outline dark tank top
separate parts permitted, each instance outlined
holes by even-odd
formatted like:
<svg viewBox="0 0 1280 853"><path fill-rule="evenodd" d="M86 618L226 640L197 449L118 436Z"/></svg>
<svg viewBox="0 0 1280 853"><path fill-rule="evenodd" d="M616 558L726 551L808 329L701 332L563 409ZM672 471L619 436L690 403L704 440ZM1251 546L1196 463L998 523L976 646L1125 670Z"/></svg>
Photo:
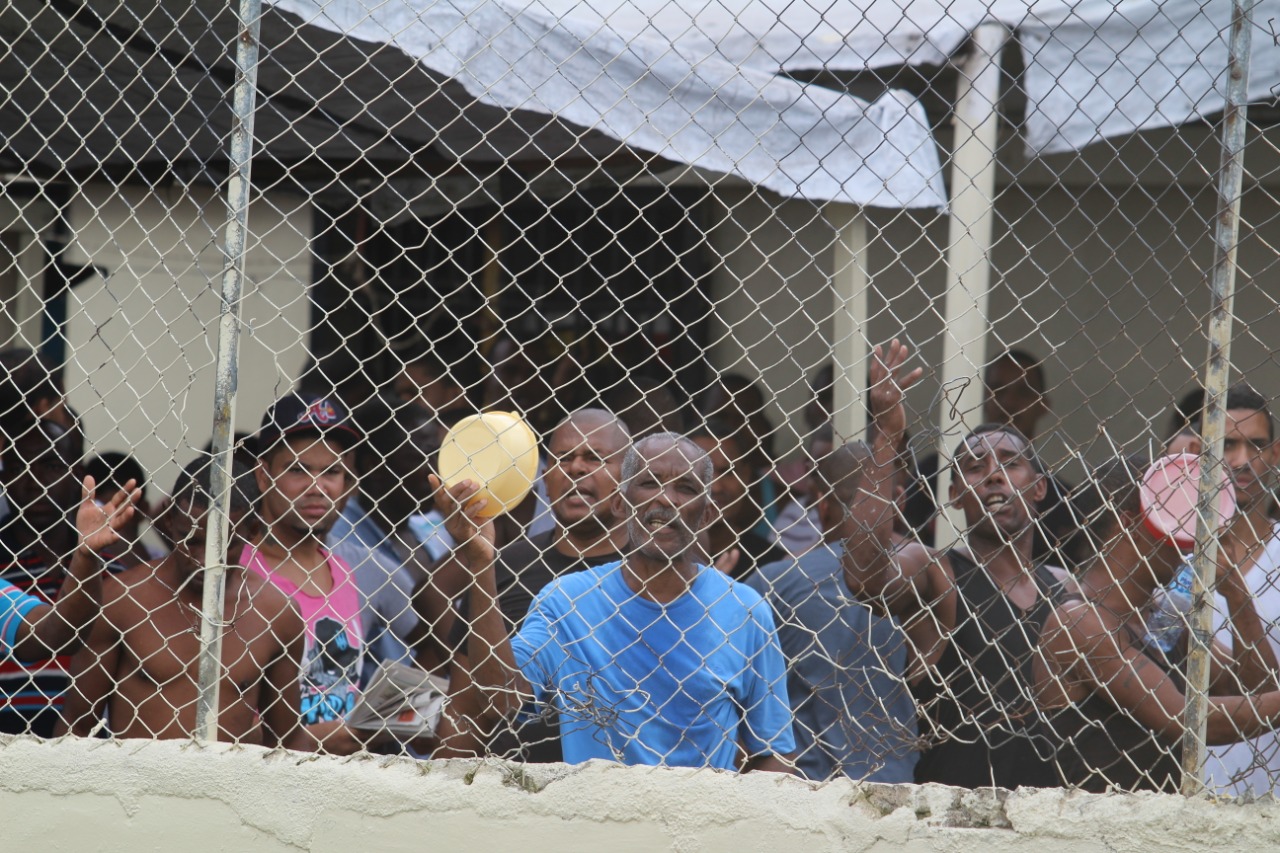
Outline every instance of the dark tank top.
<svg viewBox="0 0 1280 853"><path fill-rule="evenodd" d="M1029 611L1020 610L996 587L984 569L963 553L953 550L948 553L958 595L955 629L943 638L947 645L935 667L930 667L913 689L918 704L921 735L926 747L915 770L916 782L933 782L963 787L997 786L1012 789L1022 786L1044 787L1058 785L1058 775L1043 746L1039 749L1031 742L1036 733L1028 724L1034 719L1033 662L1042 628L1051 610L1058 583L1046 566L1038 565L1032 573L1041 597Z"/></svg>
<svg viewBox="0 0 1280 853"><path fill-rule="evenodd" d="M1037 739L1037 744L1050 743L1059 775L1058 783L1097 793L1106 792L1109 787L1125 791L1150 791L1178 793L1181 780L1181 742L1160 737L1104 697L1092 692L1084 701L1045 712L1037 726L1043 737ZM1124 630L1143 653L1169 675L1180 691L1185 693L1185 667L1187 640L1185 633L1170 655L1150 646L1126 624Z"/></svg>

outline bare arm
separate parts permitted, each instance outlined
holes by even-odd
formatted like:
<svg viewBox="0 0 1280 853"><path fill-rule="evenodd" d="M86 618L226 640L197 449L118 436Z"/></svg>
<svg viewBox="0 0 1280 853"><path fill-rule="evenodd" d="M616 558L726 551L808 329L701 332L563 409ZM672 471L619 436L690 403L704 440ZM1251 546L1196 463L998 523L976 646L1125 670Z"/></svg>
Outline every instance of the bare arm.
<svg viewBox="0 0 1280 853"><path fill-rule="evenodd" d="M14 648L15 657L25 660L38 660L74 652L80 647L100 610L102 595L102 552L119 541L118 531L134 514L134 505L141 495L132 479L106 505L99 507L93 499L95 484L92 477L85 477L82 486L82 501L76 515L79 543L72 557L56 602L53 606L34 608L18 627Z"/></svg>
<svg viewBox="0 0 1280 853"><path fill-rule="evenodd" d="M1224 550L1220 550L1221 557L1218 567L1218 591L1224 596L1228 611L1227 615L1232 639L1230 656L1224 661L1221 646L1216 644L1211 673L1210 695L1231 696L1280 688L1276 679L1277 663L1274 651L1251 595L1238 567L1227 562Z"/></svg>
<svg viewBox="0 0 1280 853"><path fill-rule="evenodd" d="M474 688L484 691L488 698L482 713L507 717L519 710L530 689L516 665L506 624L497 601L495 566L497 558L493 522L478 515L485 508L485 500L474 500L480 486L466 480L448 489L442 489L433 475L438 509L445 515L447 530L458 545L455 554L470 576L467 619L470 624L465 654L471 665L469 676Z"/></svg>
<svg viewBox="0 0 1280 853"><path fill-rule="evenodd" d="M1169 675L1120 631L1105 623L1094 608L1082 603L1060 608L1046 626L1041 645L1051 674L1073 673L1089 691L1101 694L1117 708L1127 712L1135 721L1167 740L1176 740L1182 737L1186 697ZM1236 743L1271 730L1280 724L1280 695L1279 691L1250 696L1210 697L1207 716L1207 742L1211 745Z"/></svg>
<svg viewBox="0 0 1280 853"><path fill-rule="evenodd" d="M919 545L896 550L892 541L897 456L905 431L906 417L903 402L904 393L921 375L921 368L905 373L902 366L911 353L895 339L886 350L876 346L870 372L870 399L873 421L869 430L871 456L850 504L845 510L841 532L845 546L842 564L846 584L853 595L882 613L905 620L918 615L926 603L935 599L930 568L936 562L933 554Z"/></svg>
<svg viewBox="0 0 1280 853"><path fill-rule="evenodd" d="M280 632L284 639L275 658L269 662L264 672L259 698L259 714L263 724L263 745L269 747L281 746L302 751L313 751L318 744L301 723L299 713L300 702L299 673L305 645L305 625L290 601L272 624L272 630Z"/></svg>
<svg viewBox="0 0 1280 853"><path fill-rule="evenodd" d="M119 679L118 671L123 637L115 616L113 602L128 592L114 579L109 579L102 615L95 622L86 644L72 656L69 666L72 684L66 695L63 716L56 729L58 734L68 733L84 737L90 736L103 717L104 707L114 691Z"/></svg>

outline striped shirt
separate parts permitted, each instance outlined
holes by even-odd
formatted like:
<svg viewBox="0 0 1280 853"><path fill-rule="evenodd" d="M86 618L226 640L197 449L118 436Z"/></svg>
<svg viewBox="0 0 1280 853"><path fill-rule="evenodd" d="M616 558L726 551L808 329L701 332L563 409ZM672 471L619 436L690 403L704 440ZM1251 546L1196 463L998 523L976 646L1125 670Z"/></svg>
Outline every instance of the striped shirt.
<svg viewBox="0 0 1280 853"><path fill-rule="evenodd" d="M69 674L69 654L36 661L21 662L9 655L0 658L0 733L32 733L51 737L53 722L45 712L51 710L61 714L65 694L72 684ZM0 546L0 582L16 588L17 592L42 604L54 604L57 600L66 575L61 565L50 565L40 556L14 556ZM105 568L110 573L119 573L124 568L108 559ZM39 719L39 725L32 726Z"/></svg>
<svg viewBox="0 0 1280 853"><path fill-rule="evenodd" d="M35 608L44 604L41 599L24 593L12 584L0 582L0 657L8 658L12 656L17 640L18 631L28 613Z"/></svg>

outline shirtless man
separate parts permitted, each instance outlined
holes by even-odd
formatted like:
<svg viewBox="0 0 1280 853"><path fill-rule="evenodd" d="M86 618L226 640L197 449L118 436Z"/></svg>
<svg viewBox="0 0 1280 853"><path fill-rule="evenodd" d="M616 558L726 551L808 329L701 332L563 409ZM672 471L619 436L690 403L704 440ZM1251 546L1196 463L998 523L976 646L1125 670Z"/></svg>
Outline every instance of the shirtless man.
<svg viewBox="0 0 1280 853"><path fill-rule="evenodd" d="M1029 440L1009 424L987 424L974 429L956 449L950 498L963 512L968 530L966 542L942 554L913 541L901 546L893 543L893 502L898 473L895 457L905 425L902 395L919 377L922 370L906 371L907 348L894 340L886 350L876 347L869 394L873 416L872 461L849 510L852 517L842 560L846 585L855 596L880 614L896 617L906 632L916 661L909 676L917 698L922 734L929 742L916 767L915 779L965 787L1043 785L1057 781L1047 760L1038 758L1024 724L1033 712L1032 665L1041 626L1049 614L1051 595L1062 579L1032 561L1035 509L1048 488Z"/></svg>
<svg viewBox="0 0 1280 853"><path fill-rule="evenodd" d="M171 503L157 522L174 548L165 559L107 578L103 613L84 648L71 661L74 683L64 710L71 734L90 737L101 725L104 708L110 732L121 738L184 739L194 732L198 689L199 626L203 592L203 565L211 487L209 463L199 459L180 474ZM259 576L234 566L227 574L222 646L223 680L220 691L219 740L305 749L311 746L298 721L298 675L304 624L289 599ZM232 546L238 551L252 523L244 520L256 498L251 472L240 466L231 496Z"/></svg>

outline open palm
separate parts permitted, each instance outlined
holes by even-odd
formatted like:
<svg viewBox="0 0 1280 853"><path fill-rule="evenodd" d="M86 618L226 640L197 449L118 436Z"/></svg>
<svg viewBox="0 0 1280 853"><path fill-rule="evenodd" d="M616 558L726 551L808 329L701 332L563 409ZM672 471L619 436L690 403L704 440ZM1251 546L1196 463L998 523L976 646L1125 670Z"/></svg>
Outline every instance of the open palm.
<svg viewBox="0 0 1280 853"><path fill-rule="evenodd" d="M141 490L137 488L136 481L131 479L106 503L100 506L94 499L96 484L93 477L85 476L82 486L82 499L76 514L76 523L81 545L95 553L99 553L120 541L119 531L134 516L136 502L141 498Z"/></svg>

